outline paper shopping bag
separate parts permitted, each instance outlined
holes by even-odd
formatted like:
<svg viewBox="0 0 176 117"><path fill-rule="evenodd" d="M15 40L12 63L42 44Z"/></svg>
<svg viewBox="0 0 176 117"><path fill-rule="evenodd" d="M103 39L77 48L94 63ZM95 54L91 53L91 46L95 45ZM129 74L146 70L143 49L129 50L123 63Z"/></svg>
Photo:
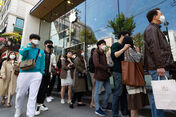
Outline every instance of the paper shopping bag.
<svg viewBox="0 0 176 117"><path fill-rule="evenodd" d="M157 109L172 110L176 110L176 81L174 80L157 80L155 81L151 81L153 92L155 103Z"/></svg>

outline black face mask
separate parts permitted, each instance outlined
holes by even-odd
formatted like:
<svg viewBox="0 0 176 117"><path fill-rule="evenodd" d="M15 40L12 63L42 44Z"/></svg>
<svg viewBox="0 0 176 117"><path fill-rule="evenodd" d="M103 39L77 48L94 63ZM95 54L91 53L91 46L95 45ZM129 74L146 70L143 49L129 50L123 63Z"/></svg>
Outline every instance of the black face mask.
<svg viewBox="0 0 176 117"><path fill-rule="evenodd" d="M46 46L51 49L54 47L51 45Z"/></svg>

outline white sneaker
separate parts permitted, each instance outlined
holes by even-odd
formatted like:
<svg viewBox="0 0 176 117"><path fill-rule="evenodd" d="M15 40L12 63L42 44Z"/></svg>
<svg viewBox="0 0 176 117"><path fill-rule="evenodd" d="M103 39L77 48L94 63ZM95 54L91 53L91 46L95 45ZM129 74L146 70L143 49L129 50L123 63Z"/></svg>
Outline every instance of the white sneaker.
<svg viewBox="0 0 176 117"><path fill-rule="evenodd" d="M21 115L22 114L20 109L16 109L16 111L14 117L20 117Z"/></svg>
<svg viewBox="0 0 176 117"><path fill-rule="evenodd" d="M55 98L51 96L50 95L50 99L53 100Z"/></svg>
<svg viewBox="0 0 176 117"><path fill-rule="evenodd" d="M63 99L61 99L61 104L65 104L65 100Z"/></svg>
<svg viewBox="0 0 176 117"><path fill-rule="evenodd" d="M49 104L52 100L48 97L47 96L46 100Z"/></svg>
<svg viewBox="0 0 176 117"><path fill-rule="evenodd" d="M68 100L67 103L70 104L71 102L71 100Z"/></svg>
<svg viewBox="0 0 176 117"><path fill-rule="evenodd" d="M35 112L35 116L41 115L40 114L40 112L41 106L37 106L37 108Z"/></svg>
<svg viewBox="0 0 176 117"><path fill-rule="evenodd" d="M43 104L41 104L40 109L42 111L48 111L48 107L47 107Z"/></svg>

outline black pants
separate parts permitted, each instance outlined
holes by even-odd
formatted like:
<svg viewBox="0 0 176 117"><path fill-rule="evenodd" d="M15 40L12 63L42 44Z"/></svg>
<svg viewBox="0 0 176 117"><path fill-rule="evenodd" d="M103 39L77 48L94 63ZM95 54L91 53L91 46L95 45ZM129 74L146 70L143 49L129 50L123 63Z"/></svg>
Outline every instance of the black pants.
<svg viewBox="0 0 176 117"><path fill-rule="evenodd" d="M128 109L127 95L127 90L125 85L123 85L123 91L121 96L120 97L120 101L119 99L120 103L121 111L123 115L128 115L130 113Z"/></svg>
<svg viewBox="0 0 176 117"><path fill-rule="evenodd" d="M73 93L72 99L72 103L75 103L77 101L78 102L82 102L82 96L85 94L82 92L76 92L78 93Z"/></svg>
<svg viewBox="0 0 176 117"><path fill-rule="evenodd" d="M60 92L61 90L61 82L60 75L59 73L58 78L57 91Z"/></svg>
<svg viewBox="0 0 176 117"><path fill-rule="evenodd" d="M43 76L41 84L39 90L37 97L37 103L42 104L43 104L46 97L48 87L50 79L50 74L44 74L44 76Z"/></svg>
<svg viewBox="0 0 176 117"><path fill-rule="evenodd" d="M55 74L49 82L48 91L47 92L47 96L51 96L51 93L54 87L54 85L56 80L56 76Z"/></svg>

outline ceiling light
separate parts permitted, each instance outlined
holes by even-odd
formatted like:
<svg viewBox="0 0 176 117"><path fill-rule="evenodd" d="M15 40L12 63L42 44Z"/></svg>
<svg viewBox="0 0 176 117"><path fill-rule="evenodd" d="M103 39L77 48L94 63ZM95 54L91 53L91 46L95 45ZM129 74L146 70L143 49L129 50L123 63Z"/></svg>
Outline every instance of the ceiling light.
<svg viewBox="0 0 176 117"><path fill-rule="evenodd" d="M69 4L71 4L71 1L69 0L66 2Z"/></svg>

